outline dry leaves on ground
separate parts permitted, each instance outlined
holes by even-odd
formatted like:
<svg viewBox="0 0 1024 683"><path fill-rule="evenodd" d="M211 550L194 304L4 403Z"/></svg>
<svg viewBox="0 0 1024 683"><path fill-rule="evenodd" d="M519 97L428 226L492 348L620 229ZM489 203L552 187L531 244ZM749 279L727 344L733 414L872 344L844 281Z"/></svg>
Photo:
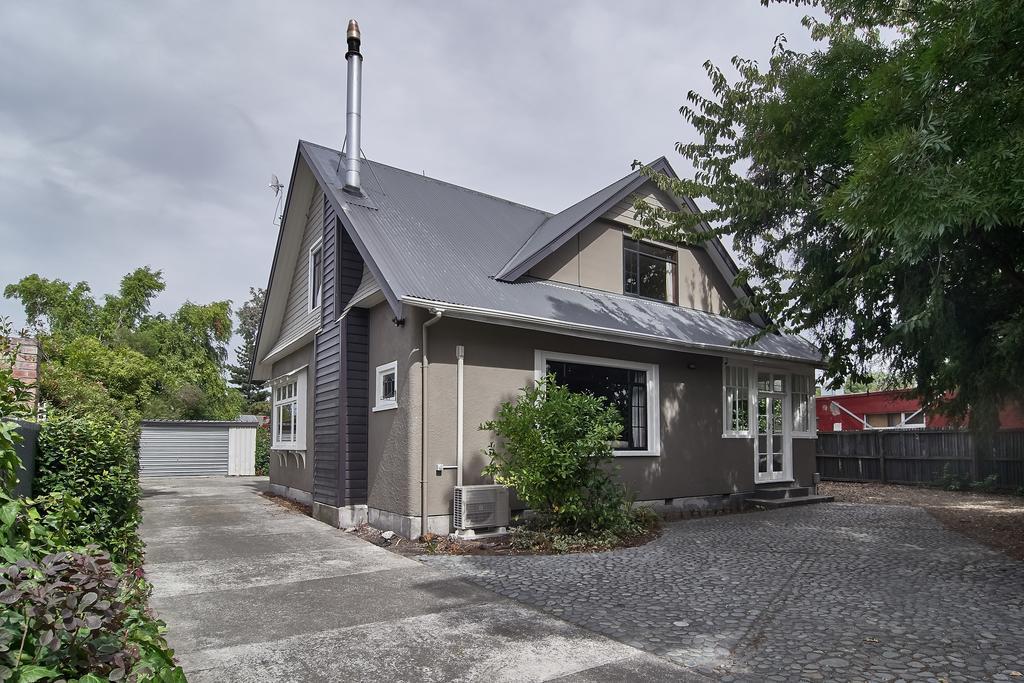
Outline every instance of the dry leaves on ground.
<svg viewBox="0 0 1024 683"><path fill-rule="evenodd" d="M824 482L820 486L820 493L834 496L836 501L882 505L908 505L924 508L948 528L1002 551L1015 558L1024 561L1024 498L1012 495L974 492L957 492L925 487L870 483Z"/></svg>

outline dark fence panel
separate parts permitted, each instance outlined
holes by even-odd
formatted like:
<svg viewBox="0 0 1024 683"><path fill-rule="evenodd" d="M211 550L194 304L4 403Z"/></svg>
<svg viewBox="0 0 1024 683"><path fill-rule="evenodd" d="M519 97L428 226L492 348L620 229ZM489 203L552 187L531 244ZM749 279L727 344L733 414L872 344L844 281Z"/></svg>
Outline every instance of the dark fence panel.
<svg viewBox="0 0 1024 683"><path fill-rule="evenodd" d="M38 446L39 424L35 423L25 422L18 420L19 426L18 433L22 435L23 440L16 448L17 454L24 468L18 472L18 483L15 489L15 496L31 497L32 493L32 482L35 470L35 462Z"/></svg>
<svg viewBox="0 0 1024 683"><path fill-rule="evenodd" d="M997 475L997 484L1002 487L1013 488L1024 486L1024 430L1002 431L994 436L991 451L981 459L978 473L972 474L976 443L974 435L965 431L904 429L900 430L871 430L848 432L819 433L817 441L817 467L822 479L841 481L877 481L895 483L931 483L941 478L946 471L966 477L984 478L991 474Z"/></svg>

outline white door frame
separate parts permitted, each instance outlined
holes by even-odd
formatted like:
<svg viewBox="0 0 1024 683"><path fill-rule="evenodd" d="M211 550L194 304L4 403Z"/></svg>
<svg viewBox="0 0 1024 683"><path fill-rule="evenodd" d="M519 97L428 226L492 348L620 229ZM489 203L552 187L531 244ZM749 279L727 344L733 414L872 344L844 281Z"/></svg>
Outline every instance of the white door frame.
<svg viewBox="0 0 1024 683"><path fill-rule="evenodd" d="M753 439L753 453L754 483L759 484L793 481L791 405L792 379L791 374L783 369L755 366L752 371L751 384L751 423ZM780 401L782 405L782 440L783 468L781 472L771 472L771 461L769 452L769 472L765 474L759 473L759 443L760 401L761 393ZM759 391L758 380L761 373L772 375L780 375L785 378L785 390L781 392L771 391ZM771 415L765 417L767 425Z"/></svg>

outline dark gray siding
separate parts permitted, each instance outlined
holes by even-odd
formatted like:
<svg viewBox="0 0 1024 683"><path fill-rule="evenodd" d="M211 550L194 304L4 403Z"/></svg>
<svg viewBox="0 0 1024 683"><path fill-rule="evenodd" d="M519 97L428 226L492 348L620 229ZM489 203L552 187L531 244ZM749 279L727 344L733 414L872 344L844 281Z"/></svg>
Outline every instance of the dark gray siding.
<svg viewBox="0 0 1024 683"><path fill-rule="evenodd" d="M364 264L353 242L345 232L329 202L324 205L324 273L321 329L315 340L314 471L314 501L336 506L366 503L367 485L367 423L369 390L367 361L368 343L368 315L364 309L353 309L339 322L338 315L359 286Z"/></svg>
<svg viewBox="0 0 1024 683"><path fill-rule="evenodd" d="M338 221L333 208L321 193L323 203L324 261L321 330L316 336L314 350L314 461L313 494L314 501L334 506L341 505L340 471L341 451L339 410L340 392L340 375L342 348L340 327L337 322L335 300L337 260L336 238Z"/></svg>

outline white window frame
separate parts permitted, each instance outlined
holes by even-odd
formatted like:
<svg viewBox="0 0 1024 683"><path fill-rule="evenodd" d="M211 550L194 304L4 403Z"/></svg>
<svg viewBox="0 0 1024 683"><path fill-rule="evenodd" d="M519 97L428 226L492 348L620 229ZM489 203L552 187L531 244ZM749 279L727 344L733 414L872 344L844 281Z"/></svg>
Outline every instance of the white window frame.
<svg viewBox="0 0 1024 683"><path fill-rule="evenodd" d="M789 379L789 388L791 412L790 418L792 427L792 438L817 438L816 411L816 397L815 393L816 385L815 375L811 373L792 373ZM808 412L807 430L798 430L795 420L798 396L803 396L805 408ZM797 378L801 378L807 380L807 392L796 392Z"/></svg>
<svg viewBox="0 0 1024 683"><path fill-rule="evenodd" d="M322 238L316 241L308 250L307 271L307 312L312 313L318 309L322 303L323 287L323 247ZM320 251L320 264L321 268L320 279L320 285L316 292L316 301L314 301L314 261L313 256L316 251Z"/></svg>
<svg viewBox="0 0 1024 683"><path fill-rule="evenodd" d="M740 363L731 362L724 358L722 372L722 438L752 438L752 425L754 414L754 405L757 399L755 370L754 366ZM739 388L739 385L730 385L728 381L728 371L729 367L746 369L747 381L747 390L748 422L746 430L733 430L731 423L731 407L729 401L729 387Z"/></svg>
<svg viewBox="0 0 1024 683"><path fill-rule="evenodd" d="M397 409L398 405L397 397L398 395L398 364L396 360L376 367L374 384L375 386L375 404L371 411L375 412ZM383 396L383 378L390 373L394 373L395 377L395 398L386 400Z"/></svg>
<svg viewBox="0 0 1024 683"><path fill-rule="evenodd" d="M273 379L269 384L272 392L271 431L272 439L271 450L300 451L306 451L307 391L307 366L297 369ZM295 418L295 439L291 441L280 441L278 432L279 422L278 411L279 407L291 404ZM295 396L280 402L277 397L277 389L294 383L296 387Z"/></svg>
<svg viewBox="0 0 1024 683"><path fill-rule="evenodd" d="M548 361L572 362L623 369L646 371L647 385L647 449L642 451L626 450L613 450L614 457L644 457L661 456L661 411L659 375L659 366L655 364L647 364L624 360L571 354L541 350L535 350L535 380L539 381L545 376Z"/></svg>

